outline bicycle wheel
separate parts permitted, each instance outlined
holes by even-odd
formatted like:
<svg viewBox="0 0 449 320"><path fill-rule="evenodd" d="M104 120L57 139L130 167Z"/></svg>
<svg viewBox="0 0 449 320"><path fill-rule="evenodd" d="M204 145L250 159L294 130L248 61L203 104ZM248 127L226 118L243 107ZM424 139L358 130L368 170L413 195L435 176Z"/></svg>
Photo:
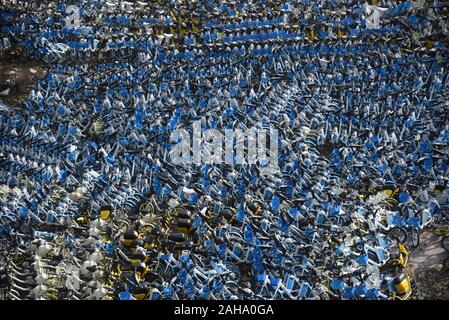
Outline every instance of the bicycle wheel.
<svg viewBox="0 0 449 320"><path fill-rule="evenodd" d="M443 267L447 270L449 270L449 257L448 257L444 260L443 265Z"/></svg>
<svg viewBox="0 0 449 320"><path fill-rule="evenodd" d="M446 236L442 238L441 243L442 246L445 251L449 252L449 236Z"/></svg>
<svg viewBox="0 0 449 320"><path fill-rule="evenodd" d="M411 243L413 247L413 248L417 248L419 246L420 240L419 230L415 228L413 228L411 232Z"/></svg>
<svg viewBox="0 0 449 320"><path fill-rule="evenodd" d="M387 235L389 239L399 241L397 242L404 243L407 239L407 232L404 228L400 227L393 227L388 231L388 235Z"/></svg>
<svg viewBox="0 0 449 320"><path fill-rule="evenodd" d="M437 222L444 223L444 222L449 220L449 208L447 205L443 205L437 210L436 215L438 217Z"/></svg>
<svg viewBox="0 0 449 320"><path fill-rule="evenodd" d="M446 206L443 210L442 216L443 215L448 221L449 219L449 208L447 207Z"/></svg>

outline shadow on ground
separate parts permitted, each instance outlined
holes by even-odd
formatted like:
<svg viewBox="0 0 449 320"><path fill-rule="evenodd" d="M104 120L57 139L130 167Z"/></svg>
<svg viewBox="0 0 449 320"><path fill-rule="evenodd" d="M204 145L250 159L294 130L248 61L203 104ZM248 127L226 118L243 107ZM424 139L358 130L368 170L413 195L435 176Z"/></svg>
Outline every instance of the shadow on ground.
<svg viewBox="0 0 449 320"><path fill-rule="evenodd" d="M425 231L421 236L420 246L417 249L413 250L410 256L409 271L416 284L416 294L414 295L414 299L426 299L449 300L449 270L443 269L443 261L448 255L441 246L441 237L435 235L430 231Z"/></svg>

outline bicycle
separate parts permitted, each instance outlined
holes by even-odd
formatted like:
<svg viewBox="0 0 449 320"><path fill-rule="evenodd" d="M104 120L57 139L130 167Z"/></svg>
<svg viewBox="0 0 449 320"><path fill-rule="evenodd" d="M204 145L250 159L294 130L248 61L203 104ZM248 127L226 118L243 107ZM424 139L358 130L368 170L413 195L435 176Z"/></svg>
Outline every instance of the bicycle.
<svg viewBox="0 0 449 320"><path fill-rule="evenodd" d="M389 262L391 265L398 266L402 268L406 268L408 264L409 260L409 253L407 249L404 244L398 241L397 242L398 255L397 258L390 258Z"/></svg>

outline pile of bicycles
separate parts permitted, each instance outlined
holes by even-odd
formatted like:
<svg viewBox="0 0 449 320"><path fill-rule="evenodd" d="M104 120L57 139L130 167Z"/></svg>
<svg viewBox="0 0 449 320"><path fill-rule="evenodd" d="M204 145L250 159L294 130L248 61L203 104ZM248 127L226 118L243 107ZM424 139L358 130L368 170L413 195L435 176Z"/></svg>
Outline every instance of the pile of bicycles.
<svg viewBox="0 0 449 320"><path fill-rule="evenodd" d="M17 108L0 103L0 299L114 299L129 300L166 299L413 299L413 281L407 269L410 249L420 246L420 235L425 228L447 229L449 218L449 77L448 72L449 4L445 1L300 1L271 0L225 1L78 1L71 6L62 1L17 1L2 4L0 47L2 54L44 63L47 73ZM216 138L225 140L223 153L218 152ZM447 235L441 242L447 251Z"/></svg>

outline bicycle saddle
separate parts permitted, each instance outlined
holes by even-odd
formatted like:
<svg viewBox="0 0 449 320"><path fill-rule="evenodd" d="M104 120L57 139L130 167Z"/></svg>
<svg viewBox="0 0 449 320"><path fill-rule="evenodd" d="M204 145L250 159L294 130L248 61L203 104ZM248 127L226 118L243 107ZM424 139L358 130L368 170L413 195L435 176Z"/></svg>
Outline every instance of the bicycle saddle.
<svg viewBox="0 0 449 320"><path fill-rule="evenodd" d="M139 237L139 233L134 230L130 228L129 229L128 228L123 236L123 238L126 240L137 240Z"/></svg>
<svg viewBox="0 0 449 320"><path fill-rule="evenodd" d="M179 243L186 241L187 241L187 238L185 234L180 232L173 232L168 235L168 239L171 241Z"/></svg>
<svg viewBox="0 0 449 320"><path fill-rule="evenodd" d="M146 254L143 250L144 249L140 248L141 249L140 251L138 247L136 250L136 251L131 254L130 258L132 263L139 263L147 261L147 257L148 258Z"/></svg>
<svg viewBox="0 0 449 320"><path fill-rule="evenodd" d="M173 221L173 225L179 228L186 228L187 230L191 228L192 227L192 223L191 219L177 219Z"/></svg>
<svg viewBox="0 0 449 320"><path fill-rule="evenodd" d="M186 209L185 209L181 210L181 211L177 213L177 217L181 218L182 219L190 219L192 215L192 212Z"/></svg>
<svg viewBox="0 0 449 320"><path fill-rule="evenodd" d="M130 286L130 288L129 289L134 298L138 300L142 300L146 298L150 292L150 291L149 287L145 286L145 284L141 284L141 285Z"/></svg>

